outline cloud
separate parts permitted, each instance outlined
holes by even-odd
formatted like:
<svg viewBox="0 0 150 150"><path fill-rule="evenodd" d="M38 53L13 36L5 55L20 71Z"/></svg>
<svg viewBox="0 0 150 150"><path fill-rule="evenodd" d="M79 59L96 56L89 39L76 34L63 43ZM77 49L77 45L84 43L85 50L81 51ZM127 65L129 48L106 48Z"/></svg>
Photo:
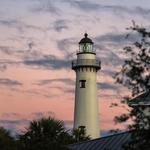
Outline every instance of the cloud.
<svg viewBox="0 0 150 150"><path fill-rule="evenodd" d="M113 76L115 72L113 72L117 70L115 69L122 64L123 64L123 60L124 60L120 55L121 51L120 53L119 49L120 48L116 49L112 47L110 47L110 49L105 50L107 49L97 51L97 59L101 61L101 69L104 74L107 73L105 74ZM111 69L111 70L108 69L112 68ZM117 53L116 51L117 49Z"/></svg>
<svg viewBox="0 0 150 150"><path fill-rule="evenodd" d="M85 1L71 0L62 0L67 3L68 3L72 6L80 9L86 11L94 10L94 11L98 9L99 9L99 5L96 3L91 2L89 1Z"/></svg>
<svg viewBox="0 0 150 150"><path fill-rule="evenodd" d="M74 85L75 84L73 80L65 78L62 78L58 79L53 79L41 80L36 84L39 85L45 85L58 82L62 82L62 83L70 85Z"/></svg>
<svg viewBox="0 0 150 150"><path fill-rule="evenodd" d="M63 38L65 39L58 40L56 43L59 50L64 53L67 60L70 58L72 59L73 56L76 52L69 51L75 46L76 46L77 43L74 41L78 41L74 38Z"/></svg>
<svg viewBox="0 0 150 150"><path fill-rule="evenodd" d="M36 68L52 69L57 69L68 68L69 66L69 65L68 61L64 60L65 59L60 59L54 56L50 55L47 55L43 56L43 58L35 59L27 59L23 61L25 62L23 62L25 65L32 66Z"/></svg>
<svg viewBox="0 0 150 150"><path fill-rule="evenodd" d="M124 47L130 44L135 41L136 41L137 38L135 33L127 39L126 37L127 33L116 33L112 32L114 33L109 33L95 37L95 47L97 50L97 55L101 61L102 63L102 69L104 70L108 69L107 68L103 68L103 66L108 66L110 67L115 66L119 66L123 63L124 59L123 50L122 51L123 47ZM114 67L113 71L115 69ZM109 74L110 76L110 71ZM100 44L100 48L99 46ZM103 71L105 72L107 71Z"/></svg>
<svg viewBox="0 0 150 150"><path fill-rule="evenodd" d="M63 50L67 51L71 45L75 45L76 43L75 44L75 39L73 38L64 38L66 39L62 39L58 41L57 42L57 47L60 48L58 49L62 51Z"/></svg>
<svg viewBox="0 0 150 150"><path fill-rule="evenodd" d="M87 11L87 10L92 11L102 10L109 11L109 10L114 12L118 11L121 12L125 12L130 14L131 12L137 14L145 15L150 13L150 9L148 9L140 7L134 7L130 8L125 6L119 5L103 5L97 2L82 0L81 1L77 0L64 0L64 2L69 3L71 6L76 7L82 10Z"/></svg>
<svg viewBox="0 0 150 150"><path fill-rule="evenodd" d="M51 92L40 89L41 90L35 89L33 90L25 90L24 92L31 95L38 96L36 95L41 96L45 98L49 98L48 99L55 97L58 97L58 95Z"/></svg>
<svg viewBox="0 0 150 150"><path fill-rule="evenodd" d="M110 100L111 100L111 101L118 98L121 98L120 95L110 94L109 95L107 94L98 93L100 94L98 96L99 98L105 100L103 99L107 100L105 99Z"/></svg>
<svg viewBox="0 0 150 150"><path fill-rule="evenodd" d="M16 80L12 80L7 78L0 78L0 85L11 86L21 86L24 85L20 82Z"/></svg>
<svg viewBox="0 0 150 150"><path fill-rule="evenodd" d="M114 43L118 43L118 45L121 45L121 43L128 43L129 41L132 42L136 40L138 40L138 38L137 34L132 33L132 35L128 36L128 37L127 39L127 34L128 32L121 33L117 33L111 32L113 33L106 33L106 34L95 37L95 41L98 43L99 42L105 42Z"/></svg>
<svg viewBox="0 0 150 150"><path fill-rule="evenodd" d="M70 94L68 93L74 94L75 93L75 89L74 88L72 89L68 88L70 89L63 89L64 92ZM75 87L75 82L74 85Z"/></svg>
<svg viewBox="0 0 150 150"><path fill-rule="evenodd" d="M37 50L33 50L33 47L36 45L35 42L31 41L30 39L27 44L28 49L19 49L14 47L8 46L6 46L0 45L0 52L6 55L15 57L21 59L34 58L39 57L45 55L43 54L39 51ZM1 58L0 60L2 60Z"/></svg>
<svg viewBox="0 0 150 150"><path fill-rule="evenodd" d="M53 112L49 111L47 112L37 112L31 113L38 118L40 118L48 116L53 116L55 114Z"/></svg>
<svg viewBox="0 0 150 150"><path fill-rule="evenodd" d="M150 9L145 9L141 7L136 7L135 10L135 14L139 14L143 16L144 17L148 17L149 20L150 15L149 17L150 13Z"/></svg>
<svg viewBox="0 0 150 150"><path fill-rule="evenodd" d="M17 64L17 66L23 63L21 62L23 61L15 61L7 59L2 60L4 59L1 60L0 58L0 71L3 72L7 70L10 66L16 66Z"/></svg>
<svg viewBox="0 0 150 150"><path fill-rule="evenodd" d="M29 49L30 50L26 49L20 49L13 47L9 46L5 46L1 45L0 48L0 54L1 52L4 56L4 54L8 56L12 56L14 59L14 57L17 58L21 59L22 58L32 56L37 55L37 52L39 56L40 55L37 51L33 50L31 51L32 48L34 43L33 42L29 42L27 45ZM0 59L1 63L2 61L2 59ZM5 61L4 59L3 62ZM9 58L11 57L7 57ZM9 59L11 60L13 59ZM12 61L8 61L10 62Z"/></svg>
<svg viewBox="0 0 150 150"><path fill-rule="evenodd" d="M60 32L64 29L68 29L69 28L66 23L68 22L65 20L57 20L55 21L53 26L55 31Z"/></svg>
<svg viewBox="0 0 150 150"><path fill-rule="evenodd" d="M37 120L44 117L45 118L50 117L48 116L55 117L55 114L53 112L47 111L49 112L35 112L27 114L15 113L16 112L8 113L4 113L0 115L0 126L2 126L9 130L10 130L11 134L14 136L16 136L16 134L20 134L21 132L25 130L25 129L29 124L32 120Z"/></svg>
<svg viewBox="0 0 150 150"><path fill-rule="evenodd" d="M102 82L98 82L97 85L98 88L102 89L106 89L117 90L118 88L119 87L114 84L112 83L107 83L103 82L102 84Z"/></svg>
<svg viewBox="0 0 150 150"><path fill-rule="evenodd" d="M125 36L127 34L123 33L121 34L111 33L106 33L108 34L98 36L94 39L98 42L119 42L119 44L125 41L126 41Z"/></svg>
<svg viewBox="0 0 150 150"><path fill-rule="evenodd" d="M5 54L10 55L14 54L14 52L11 47L7 46L0 46L0 52Z"/></svg>
<svg viewBox="0 0 150 150"><path fill-rule="evenodd" d="M10 64L8 65L15 64L24 64L30 67L32 67L38 69L61 69L69 67L71 61L65 61L69 59L60 59L53 55L46 55L40 52L41 51L29 50L15 50L6 46L1 46L0 50L9 55L16 55L20 54L20 58L23 60L19 62L7 61L6 61L4 65ZM122 60L117 54L112 51L108 51L102 50L100 51L98 51L100 58L101 59L103 64L107 64L109 63L114 66L119 65ZM114 33L109 33L109 34L98 36L95 38L97 43L100 42L101 42L102 45L102 42L109 41L119 43L116 41L120 38L116 37L118 36L118 34L115 35ZM50 79L41 81L38 83L36 84L42 85L46 85L57 82L61 82L66 83L71 85L75 85L73 81L69 81L65 79L53 79L49 80ZM66 50L69 49L72 44L73 42L74 44L74 40L72 38L70 39L65 39L58 41L60 47L62 47ZM34 90L27 90L23 92L25 92L30 94L39 95L44 96L42 97L50 98L58 95L54 95L46 93L42 94L40 91ZM112 89L115 88L111 85L102 84L98 86L101 88L108 89ZM73 93L74 93L74 89L65 89L64 92ZM109 72L105 70L107 70L107 68L104 68L103 72L112 75L113 71ZM119 33L119 37L123 35L124 34L120 34Z"/></svg>
<svg viewBox="0 0 150 150"><path fill-rule="evenodd" d="M33 41L29 41L28 46L29 50L30 50L34 47L35 43Z"/></svg>
<svg viewBox="0 0 150 150"><path fill-rule="evenodd" d="M111 70L108 68L109 69L103 68L100 72L104 74L104 75L108 75L114 77L115 73L115 72L112 68Z"/></svg>
<svg viewBox="0 0 150 150"><path fill-rule="evenodd" d="M86 12L89 11L97 12L98 14L98 10L100 12L109 12L109 11L114 13L115 15L121 17L119 16L123 17L122 14L127 14L132 15L130 14L139 15L145 18L149 19L150 17L150 9L139 7L129 7L118 5L106 5L100 4L101 2L88 1L84 0L63 0L63 2L68 3L72 6L72 7L77 8L81 10Z"/></svg>
<svg viewBox="0 0 150 150"><path fill-rule="evenodd" d="M10 27L18 25L19 23L16 19L4 20L1 19L0 22L0 24L6 26Z"/></svg>
<svg viewBox="0 0 150 150"><path fill-rule="evenodd" d="M73 126L73 120L64 120L64 123L67 128L72 128Z"/></svg>
<svg viewBox="0 0 150 150"><path fill-rule="evenodd" d="M0 25L2 25L9 28L13 28L17 29L20 33L23 33L27 30L31 29L32 30L36 30L40 31L45 32L50 29L48 28L43 28L38 26L32 25L27 24L19 20L15 19L0 19Z"/></svg>
<svg viewBox="0 0 150 150"><path fill-rule="evenodd" d="M132 45L134 42L139 41L140 37L137 33L131 33L130 31L124 32L119 32L118 30L118 33L113 32L104 34L105 35L99 35L94 38L95 44L96 42L95 46L98 58L101 60L102 64L102 69L103 73L105 73L112 76L114 75L117 68L117 67L121 66L126 58L126 56L123 50L124 47L130 45ZM111 71L108 70L111 68ZM113 70L114 72L114 73L112 72ZM128 34L128 38L127 36Z"/></svg>
<svg viewBox="0 0 150 150"><path fill-rule="evenodd" d="M16 137L16 135L20 134L27 125L29 124L30 120L26 119L0 119L0 126L2 126L8 130L9 130L12 136Z"/></svg>
<svg viewBox="0 0 150 150"><path fill-rule="evenodd" d="M7 65L5 64L1 64L0 62L0 71L2 72L6 70L7 69Z"/></svg>
<svg viewBox="0 0 150 150"><path fill-rule="evenodd" d="M16 117L20 117L20 114L18 113L13 113L15 112L11 113L3 113L2 112L1 117L7 118Z"/></svg>
<svg viewBox="0 0 150 150"><path fill-rule="evenodd" d="M4 53L8 55L14 54L13 53L13 52L9 46L0 46L0 52Z"/></svg>
<svg viewBox="0 0 150 150"><path fill-rule="evenodd" d="M35 50L34 50L31 48L35 45L32 41L31 43L28 43L29 50L27 49L20 50L12 47L4 46L0 46L0 52L9 56L8 59L0 59L0 70L2 71L6 70L8 65L19 65L23 64L37 69L56 69L69 68L71 63L71 60L69 63L68 59L58 58L57 57L53 55L49 55L41 53L41 51ZM14 62L10 57L11 56L13 56L13 59L15 56L16 60ZM18 58L19 60L18 62L17 60Z"/></svg>
<svg viewBox="0 0 150 150"><path fill-rule="evenodd" d="M0 120L0 124L9 124L13 125L17 124L17 125L21 124L25 124L30 122L28 121L30 120L24 119L20 120Z"/></svg>
<svg viewBox="0 0 150 150"><path fill-rule="evenodd" d="M39 12L37 13L42 12L46 12L51 13L57 15L61 14L60 13L60 9L55 6L55 1L51 0L46 0L42 1L40 0L36 0L37 4L34 4L34 6L28 10L32 11L30 12L35 12L35 13Z"/></svg>
<svg viewBox="0 0 150 150"><path fill-rule="evenodd" d="M10 90L17 94L17 93L21 93L31 96L40 97L44 98L42 97L49 99L50 101L50 98L58 97L60 95L56 94L52 93L54 92L49 92L49 89L52 88L50 89L57 88L59 87L53 87L55 86L52 87L48 87L48 91L46 90L44 89L46 88L41 89L43 88L39 89L35 89L37 88L33 89L32 88L30 89L26 89L28 90L20 89L19 87L19 89L15 87L11 87ZM63 88L60 87L59 89L63 91Z"/></svg>

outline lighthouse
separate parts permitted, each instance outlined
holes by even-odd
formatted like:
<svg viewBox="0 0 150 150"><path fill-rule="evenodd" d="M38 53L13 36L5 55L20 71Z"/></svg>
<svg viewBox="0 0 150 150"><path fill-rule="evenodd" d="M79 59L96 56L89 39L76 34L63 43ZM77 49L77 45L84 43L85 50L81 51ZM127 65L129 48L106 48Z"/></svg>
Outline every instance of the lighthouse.
<svg viewBox="0 0 150 150"><path fill-rule="evenodd" d="M99 69L100 71L101 66L101 62L100 61L96 59L96 53L93 47L94 44L92 40L89 38L87 33L84 33L84 38L80 40L79 45L79 49L77 52L77 60L73 60L72 63L72 68L76 73L76 79L75 98L74 117L74 129L78 129L78 127L83 126L85 127L86 131L86 135L88 135L93 139L100 137L99 122L98 103L97 93L96 76Z"/></svg>

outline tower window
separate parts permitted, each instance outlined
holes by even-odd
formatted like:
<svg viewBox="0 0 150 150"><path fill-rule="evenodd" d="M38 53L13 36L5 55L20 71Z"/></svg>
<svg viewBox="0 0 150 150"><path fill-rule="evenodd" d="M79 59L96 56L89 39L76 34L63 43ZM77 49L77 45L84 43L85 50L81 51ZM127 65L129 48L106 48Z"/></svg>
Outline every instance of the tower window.
<svg viewBox="0 0 150 150"><path fill-rule="evenodd" d="M85 88L85 86L86 80L80 80L79 82L80 88Z"/></svg>

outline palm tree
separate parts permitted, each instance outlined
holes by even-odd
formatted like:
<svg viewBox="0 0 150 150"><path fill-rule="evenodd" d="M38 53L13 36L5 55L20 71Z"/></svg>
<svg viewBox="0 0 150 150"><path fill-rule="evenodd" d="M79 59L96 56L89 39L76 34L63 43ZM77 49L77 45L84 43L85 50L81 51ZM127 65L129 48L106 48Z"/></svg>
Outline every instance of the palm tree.
<svg viewBox="0 0 150 150"><path fill-rule="evenodd" d="M63 122L50 117L45 119L43 118L39 120L33 121L32 121L24 134L20 136L20 140L22 144L22 149L29 150L65 150L69 149L65 146L64 145L71 143L72 139L72 137L66 130Z"/></svg>

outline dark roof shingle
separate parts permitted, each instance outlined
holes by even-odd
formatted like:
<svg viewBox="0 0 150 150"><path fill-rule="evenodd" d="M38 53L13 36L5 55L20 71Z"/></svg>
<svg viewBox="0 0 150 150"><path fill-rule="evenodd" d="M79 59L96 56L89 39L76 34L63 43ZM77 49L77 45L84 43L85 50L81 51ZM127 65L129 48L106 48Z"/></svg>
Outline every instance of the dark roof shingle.
<svg viewBox="0 0 150 150"><path fill-rule="evenodd" d="M150 106L150 90L149 90L145 92L136 97L129 101L129 106L134 107L132 106L137 106L141 105L141 106L145 105L146 106Z"/></svg>
<svg viewBox="0 0 150 150"><path fill-rule="evenodd" d="M129 141L130 141L131 136L131 132L123 132L125 133L121 133L109 136L96 139L83 142L81 142L69 145L69 148L72 150L123 150L122 146L128 142Z"/></svg>

